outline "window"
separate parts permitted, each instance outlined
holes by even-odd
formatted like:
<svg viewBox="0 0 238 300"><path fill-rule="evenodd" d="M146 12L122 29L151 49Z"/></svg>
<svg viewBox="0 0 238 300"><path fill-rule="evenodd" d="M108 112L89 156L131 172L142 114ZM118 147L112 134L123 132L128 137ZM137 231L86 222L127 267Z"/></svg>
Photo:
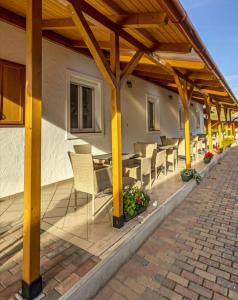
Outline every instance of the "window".
<svg viewBox="0 0 238 300"><path fill-rule="evenodd" d="M93 88L76 84L74 83L70 83L70 126L71 132L93 132L95 129L95 99L94 95L95 93Z"/></svg>
<svg viewBox="0 0 238 300"><path fill-rule="evenodd" d="M159 117L159 102L158 97L149 95L147 95L147 128L148 132L158 131L160 130Z"/></svg>
<svg viewBox="0 0 238 300"><path fill-rule="evenodd" d="M155 128L155 104L152 102L148 101L148 127L149 131L153 131Z"/></svg>
<svg viewBox="0 0 238 300"><path fill-rule="evenodd" d="M102 86L103 82L101 80L79 73L67 70L67 134L66 138L77 138L79 133L80 134L103 133L103 125L102 94Z"/></svg>
<svg viewBox="0 0 238 300"><path fill-rule="evenodd" d="M4 60L0 60L0 127L10 126L12 127L24 125L24 113L25 91L25 67L26 66Z"/></svg>
<svg viewBox="0 0 238 300"><path fill-rule="evenodd" d="M184 111L182 106L180 104L179 109L179 127L180 129L184 129Z"/></svg>
<svg viewBox="0 0 238 300"><path fill-rule="evenodd" d="M201 125L200 112L199 110L196 110L196 128L199 129L200 129Z"/></svg>

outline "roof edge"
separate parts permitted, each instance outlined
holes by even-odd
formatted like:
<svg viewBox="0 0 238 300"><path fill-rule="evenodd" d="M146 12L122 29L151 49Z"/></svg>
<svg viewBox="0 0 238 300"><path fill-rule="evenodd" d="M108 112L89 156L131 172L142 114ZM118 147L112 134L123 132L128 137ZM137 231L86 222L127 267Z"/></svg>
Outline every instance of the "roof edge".
<svg viewBox="0 0 238 300"><path fill-rule="evenodd" d="M160 0L160 5L166 12L172 21L172 22L177 23L180 28L185 35L191 43L193 47L198 54L201 58L207 65L207 66L213 73L220 82L225 89L230 95L234 102L238 105L238 100L229 86L223 75L216 64L214 60L208 51L206 47L198 33L196 29L189 18L186 11L183 7L179 0L169 0L171 1L164 0Z"/></svg>

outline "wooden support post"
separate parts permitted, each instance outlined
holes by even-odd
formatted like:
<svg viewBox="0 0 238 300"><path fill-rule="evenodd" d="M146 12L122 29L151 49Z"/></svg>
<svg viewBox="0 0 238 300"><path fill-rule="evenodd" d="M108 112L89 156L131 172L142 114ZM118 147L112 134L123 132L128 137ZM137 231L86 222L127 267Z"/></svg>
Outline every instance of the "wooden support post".
<svg viewBox="0 0 238 300"><path fill-rule="evenodd" d="M228 115L228 110L225 106L223 109L224 110L225 120L225 127L224 125L225 129L224 127L225 133L226 138L228 135L228 117L227 113Z"/></svg>
<svg viewBox="0 0 238 300"><path fill-rule="evenodd" d="M110 56L111 68L116 80L116 85L112 89L112 121L111 125L112 135L112 157L113 189L113 226L117 228L122 227L124 223L123 212L122 189L122 153L121 130L121 114L120 91L120 66L119 39L119 35L115 33L111 33L111 49Z"/></svg>
<svg viewBox="0 0 238 300"><path fill-rule="evenodd" d="M119 228L124 225L123 208L123 202L122 163L122 148L121 125L121 104L120 99L121 81L125 80L127 76L131 73L136 66L143 55L143 51L137 51L123 71L120 78L120 60L119 37L119 28L112 31L110 44L111 44L110 60L111 66L108 63L86 19L82 10L82 1L79 2L75 0L69 0L69 9L72 18L84 41L93 57L99 69L112 90L112 166L113 188L113 227Z"/></svg>
<svg viewBox="0 0 238 300"><path fill-rule="evenodd" d="M209 152L213 152L212 138L212 134L211 119L211 100L209 96L206 96L205 101L207 116L207 132L208 138Z"/></svg>
<svg viewBox="0 0 238 300"><path fill-rule="evenodd" d="M42 281L40 273L40 241L41 193L41 128L42 106L41 96L42 90L42 35L41 31L42 17L42 1L27 0L26 46L26 104L25 127L25 169L24 192L24 214L23 237L23 269L22 292L23 297L27 299L34 299L42 290Z"/></svg>
<svg viewBox="0 0 238 300"><path fill-rule="evenodd" d="M187 81L183 80L175 73L174 74L175 82L176 82L181 100L184 110L184 127L185 145L186 163L186 167L187 169L191 168L191 160L190 141L190 128L189 115L189 111L190 103L194 87L192 84L189 88Z"/></svg>
<svg viewBox="0 0 238 300"><path fill-rule="evenodd" d="M235 141L236 139L236 126L234 121L233 123L233 135Z"/></svg>
<svg viewBox="0 0 238 300"><path fill-rule="evenodd" d="M222 131L221 116L221 108L220 104L218 104L216 105L218 120L218 135L219 143L219 147L222 147Z"/></svg>
<svg viewBox="0 0 238 300"><path fill-rule="evenodd" d="M233 110L229 109L229 126L230 136L233 136L233 131L232 116L232 111Z"/></svg>

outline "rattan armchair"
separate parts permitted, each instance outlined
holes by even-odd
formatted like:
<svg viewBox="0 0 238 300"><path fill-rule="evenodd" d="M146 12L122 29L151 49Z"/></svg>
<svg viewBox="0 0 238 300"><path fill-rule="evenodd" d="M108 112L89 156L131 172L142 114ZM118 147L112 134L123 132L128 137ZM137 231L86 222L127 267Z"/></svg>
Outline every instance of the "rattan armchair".
<svg viewBox="0 0 238 300"><path fill-rule="evenodd" d="M155 174L155 180L157 179L158 175L158 168L164 168L164 172L166 176L167 174L167 154L166 150L161 150L163 151L159 151L156 153L155 162L154 166L153 166Z"/></svg>
<svg viewBox="0 0 238 300"><path fill-rule="evenodd" d="M149 177L149 185L151 189L151 158L147 157L138 157L140 158L131 159L127 161L128 162L124 164L123 171L123 175L130 178L134 178L135 180L140 181L142 187L143 185L144 187L144 177L147 176Z"/></svg>
<svg viewBox="0 0 238 300"><path fill-rule="evenodd" d="M92 195L92 216L95 217L95 200L98 194L103 191L107 189L112 187L112 174L111 167L103 167L99 169L95 169L92 156L91 154L85 154L68 152L73 171L74 176L75 206L75 210L77 207L77 192L83 192Z"/></svg>

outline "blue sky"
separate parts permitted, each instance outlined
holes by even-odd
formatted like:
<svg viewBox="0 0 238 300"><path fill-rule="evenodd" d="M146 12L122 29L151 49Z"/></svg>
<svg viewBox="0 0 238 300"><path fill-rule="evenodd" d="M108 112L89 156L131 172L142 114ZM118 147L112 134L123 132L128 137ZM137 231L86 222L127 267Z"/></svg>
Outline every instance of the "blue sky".
<svg viewBox="0 0 238 300"><path fill-rule="evenodd" d="M204 42L215 61L230 85L238 99L238 0L180 0Z"/></svg>

